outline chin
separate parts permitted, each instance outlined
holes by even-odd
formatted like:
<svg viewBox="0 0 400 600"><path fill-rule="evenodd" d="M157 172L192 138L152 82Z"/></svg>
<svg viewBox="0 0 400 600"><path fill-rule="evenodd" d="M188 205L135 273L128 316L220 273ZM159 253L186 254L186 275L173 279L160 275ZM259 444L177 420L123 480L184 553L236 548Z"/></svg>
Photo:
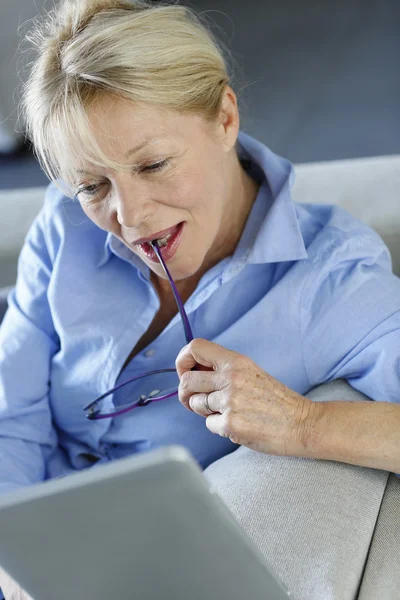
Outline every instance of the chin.
<svg viewBox="0 0 400 600"><path fill-rule="evenodd" d="M191 265L186 264L186 265L175 265L166 263L174 283L175 282L179 282L191 279L196 277L200 270L200 266L191 264ZM163 270L162 271L162 277L167 278ZM200 277L197 278L200 279Z"/></svg>

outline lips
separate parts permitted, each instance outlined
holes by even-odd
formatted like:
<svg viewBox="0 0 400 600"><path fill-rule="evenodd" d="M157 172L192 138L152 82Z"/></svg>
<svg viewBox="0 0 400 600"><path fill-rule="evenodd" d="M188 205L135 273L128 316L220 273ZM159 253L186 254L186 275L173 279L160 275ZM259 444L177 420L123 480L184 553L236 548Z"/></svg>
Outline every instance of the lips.
<svg viewBox="0 0 400 600"><path fill-rule="evenodd" d="M148 237L140 238L134 242L133 243L138 245L155 240L155 239L159 239L164 237L170 233L173 234L177 229L179 225L179 224L153 234Z"/></svg>
<svg viewBox="0 0 400 600"><path fill-rule="evenodd" d="M178 226L167 231L173 230L172 235L168 236L167 244L159 245L159 252L161 252L162 258L166 262L172 259L177 252L182 238L185 224L183 221ZM158 255L155 251L150 243L145 242L139 245L140 252L142 252L150 261L159 264L159 259ZM147 240L151 238L143 238Z"/></svg>

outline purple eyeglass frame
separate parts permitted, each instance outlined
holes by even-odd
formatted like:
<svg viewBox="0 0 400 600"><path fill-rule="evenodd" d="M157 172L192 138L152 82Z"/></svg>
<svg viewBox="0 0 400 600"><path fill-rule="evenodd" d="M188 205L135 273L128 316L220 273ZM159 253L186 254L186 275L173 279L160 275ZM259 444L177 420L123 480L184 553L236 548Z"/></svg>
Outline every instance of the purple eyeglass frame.
<svg viewBox="0 0 400 600"><path fill-rule="evenodd" d="M161 373L176 372L175 368L154 370L129 379L101 395L84 407L85 415L89 420L96 420L115 417L126 413L136 408L145 406L153 402L157 402L172 397L178 393L177 389L163 396L142 398L135 402L123 405L118 410L108 413L101 413L101 408L97 405L106 397L128 384L145 377ZM184 308L183 303L175 284L165 263L156 240L150 242L169 280L182 321L187 343L193 340L193 335L187 315ZM195 366L192 370L197 370Z"/></svg>

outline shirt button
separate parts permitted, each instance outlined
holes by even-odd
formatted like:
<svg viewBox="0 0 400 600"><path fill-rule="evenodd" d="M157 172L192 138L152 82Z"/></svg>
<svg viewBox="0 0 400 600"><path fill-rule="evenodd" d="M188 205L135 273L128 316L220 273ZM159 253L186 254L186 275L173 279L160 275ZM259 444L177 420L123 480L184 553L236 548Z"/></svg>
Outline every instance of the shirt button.
<svg viewBox="0 0 400 600"><path fill-rule="evenodd" d="M155 355L156 354L156 350L154 348L150 348L152 349L149 349L144 352L144 356L147 357L151 357Z"/></svg>

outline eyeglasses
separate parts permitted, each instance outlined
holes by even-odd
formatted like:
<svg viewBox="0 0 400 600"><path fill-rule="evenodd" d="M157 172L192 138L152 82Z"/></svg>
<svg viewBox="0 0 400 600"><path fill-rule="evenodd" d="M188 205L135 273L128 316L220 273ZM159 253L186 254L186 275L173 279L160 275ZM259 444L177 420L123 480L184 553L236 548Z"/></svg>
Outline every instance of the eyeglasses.
<svg viewBox="0 0 400 600"><path fill-rule="evenodd" d="M102 413L102 401L116 391L123 387L140 379L164 373L176 373L176 369L169 368L156 370L145 373L127 380L103 394L88 404L83 408L86 417L90 420L96 420L114 417L124 414L134 409L146 406L151 403L161 401L177 395L179 389L175 388L166 390L162 396L157 396L158 390L148 395L141 395L137 401L127 403L110 412ZM162 256L156 240L150 242L169 280L182 321L187 343L193 340L193 335L188 318L178 291ZM196 366L191 370L196 370Z"/></svg>

